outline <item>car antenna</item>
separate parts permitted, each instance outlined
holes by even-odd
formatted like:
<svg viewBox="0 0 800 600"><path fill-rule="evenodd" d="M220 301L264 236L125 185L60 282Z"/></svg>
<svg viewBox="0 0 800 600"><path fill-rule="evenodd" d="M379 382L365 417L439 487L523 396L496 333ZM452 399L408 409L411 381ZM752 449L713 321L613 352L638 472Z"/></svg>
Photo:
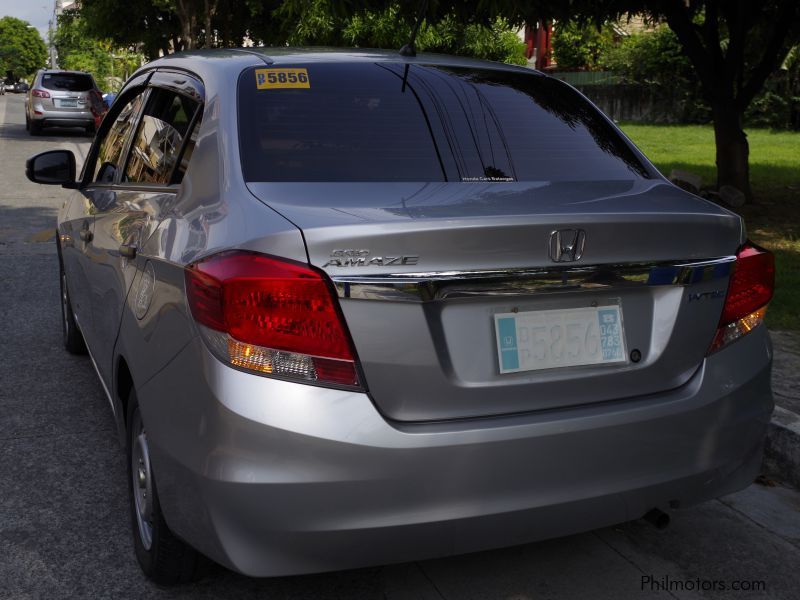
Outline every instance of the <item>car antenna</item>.
<svg viewBox="0 0 800 600"><path fill-rule="evenodd" d="M415 40L421 24L427 10L428 4L428 0L421 0L416 21L413 29L411 35L409 42L403 46L399 51L399 54L403 56L412 57L416 56Z"/></svg>

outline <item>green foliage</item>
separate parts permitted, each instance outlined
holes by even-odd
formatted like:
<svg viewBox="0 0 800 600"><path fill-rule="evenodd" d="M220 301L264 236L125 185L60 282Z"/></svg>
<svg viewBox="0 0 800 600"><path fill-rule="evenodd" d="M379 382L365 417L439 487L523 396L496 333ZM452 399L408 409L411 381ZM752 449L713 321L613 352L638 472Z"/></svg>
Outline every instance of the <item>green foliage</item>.
<svg viewBox="0 0 800 600"><path fill-rule="evenodd" d="M4 78L6 71L11 71L16 78L32 76L39 68L44 67L47 59L47 49L37 30L24 21L10 16L0 18L0 73Z"/></svg>
<svg viewBox="0 0 800 600"><path fill-rule="evenodd" d="M668 89L680 104L683 123L705 123L711 121L711 110L701 92L700 83L688 59L683 53L681 44L671 29L664 25L651 32L644 32L623 38L617 46L609 48L601 62L609 70L622 77L625 82L643 85L653 85ZM744 114L744 125L751 127L763 127L777 129L800 128L800 51L796 51L785 60L782 68L771 76L766 82L764 88L749 105Z"/></svg>
<svg viewBox="0 0 800 600"><path fill-rule="evenodd" d="M174 51L171 47L171 42L178 34L180 27L174 14L156 7L151 0L83 0L81 4L81 15L87 34L97 39L106 39L111 41L114 46L140 52L150 59L156 58L160 52L167 53Z"/></svg>
<svg viewBox="0 0 800 600"><path fill-rule="evenodd" d="M696 80L689 60L683 53L679 40L669 27L662 25L651 31L630 35L621 39L619 44L609 47L602 61L605 67L624 78L627 82L638 83L654 83L664 85L688 85Z"/></svg>
<svg viewBox="0 0 800 600"><path fill-rule="evenodd" d="M277 10L275 16L286 24L288 44L301 46L316 45L366 47L398 49L409 41L412 29L412 21L403 14L403 6L399 3L390 4L382 10L361 10L350 16L340 16L333 2L329 0L314 0L298 11L290 10L288 4ZM417 36L416 45L417 50L462 55L517 64L526 64L525 47L508 22L499 17L489 24L467 24L451 15L446 15L434 24L423 23Z"/></svg>
<svg viewBox="0 0 800 600"><path fill-rule="evenodd" d="M746 125L754 127L768 127L774 129L781 129L788 128L800 130L800 46L795 46L784 61L780 69L766 81L764 91L756 97L745 112L744 119Z"/></svg>
<svg viewBox="0 0 800 600"><path fill-rule="evenodd" d="M567 21L556 25L552 39L554 59L560 69L567 70L602 70L604 58L614 45L614 35L610 27L604 26L599 29L593 24L583 24Z"/></svg>
<svg viewBox="0 0 800 600"><path fill-rule="evenodd" d="M501 18L497 18L490 26L472 25L466 28L465 43L463 53L479 58L520 65L526 65L525 46L508 22Z"/></svg>
<svg viewBox="0 0 800 600"><path fill-rule="evenodd" d="M57 51L59 68L70 70L84 71L92 73L97 81L109 76L112 70L111 47L110 43L104 40L98 40L88 34L79 13L75 10L68 10L58 16L57 26L52 35L52 42L55 46Z"/></svg>
<svg viewBox="0 0 800 600"><path fill-rule="evenodd" d="M711 119L711 111L701 92L700 83L690 62L683 52L682 47L677 37L669 27L662 25L653 30L634 34L622 38L617 45L610 47L601 60L603 67L621 77L624 82L646 86L655 86L669 92L669 97L673 98L683 123L708 123Z"/></svg>
<svg viewBox="0 0 800 600"><path fill-rule="evenodd" d="M765 89L765 91L755 98L746 111L744 118L745 124L752 127L770 128L777 129L786 127L790 116L790 103L789 99L770 89ZM767 82L768 87L772 87L771 82Z"/></svg>
<svg viewBox="0 0 800 600"><path fill-rule="evenodd" d="M98 39L91 34L78 10L67 10L58 17L57 26L52 35L52 41L57 51L59 68L69 70L84 71L92 74L101 89L108 91L117 91L121 85L141 63L142 59L141 55L124 49L114 48L113 41L106 39Z"/></svg>

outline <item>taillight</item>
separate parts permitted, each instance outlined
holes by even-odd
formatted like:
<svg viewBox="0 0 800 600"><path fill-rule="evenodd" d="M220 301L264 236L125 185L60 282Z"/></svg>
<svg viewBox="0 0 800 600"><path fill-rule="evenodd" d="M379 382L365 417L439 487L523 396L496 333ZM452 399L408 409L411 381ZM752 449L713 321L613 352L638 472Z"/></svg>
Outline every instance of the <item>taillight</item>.
<svg viewBox="0 0 800 600"><path fill-rule="evenodd" d="M33 89L31 93L33 97L42 98L50 98L50 94L46 90L38 89Z"/></svg>
<svg viewBox="0 0 800 600"><path fill-rule="evenodd" d="M731 276L722 315L716 335L709 352L713 352L744 335L763 322L767 306L773 295L775 275L774 256L768 251L748 243L738 252Z"/></svg>
<svg viewBox="0 0 800 600"><path fill-rule="evenodd" d="M251 252L233 251L217 254L192 264L185 271L187 298L193 316L215 355L234 366L264 374L311 382L355 386L359 384L351 340L332 291L323 274L305 265Z"/></svg>

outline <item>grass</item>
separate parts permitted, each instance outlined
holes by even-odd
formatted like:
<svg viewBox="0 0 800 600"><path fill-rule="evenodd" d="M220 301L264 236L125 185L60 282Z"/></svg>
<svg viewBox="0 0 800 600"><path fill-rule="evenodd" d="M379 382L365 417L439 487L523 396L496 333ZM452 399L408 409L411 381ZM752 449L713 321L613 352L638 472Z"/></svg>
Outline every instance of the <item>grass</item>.
<svg viewBox="0 0 800 600"><path fill-rule="evenodd" d="M767 324L771 329L800 330L800 133L756 129L747 131L750 148L750 172L754 201L738 211L745 219L749 237L755 242L773 251L776 257L776 292L767 315ZM716 178L715 151L713 129L709 126L621 124L626 133L666 176L674 169L688 170L702 176L704 186L713 186Z"/></svg>

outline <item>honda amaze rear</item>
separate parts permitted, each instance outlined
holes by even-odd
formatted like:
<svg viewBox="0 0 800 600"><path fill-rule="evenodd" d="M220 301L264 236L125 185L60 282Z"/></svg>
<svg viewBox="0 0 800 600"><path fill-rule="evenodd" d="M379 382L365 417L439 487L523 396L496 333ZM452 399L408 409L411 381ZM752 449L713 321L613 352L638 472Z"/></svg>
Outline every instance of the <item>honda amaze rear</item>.
<svg viewBox="0 0 800 600"><path fill-rule="evenodd" d="M296 53L279 50L268 55L239 53L160 60L156 67L196 70L208 97L194 151L174 202L156 212L157 231L139 243L135 274L114 352L116 403L128 417L136 548L146 572L161 582L181 580L189 574L195 550L243 573L260 576L295 574L425 558L527 542L636 519L653 510L687 506L749 485L760 466L763 439L772 408L769 337L762 320L773 290L773 256L748 242L739 216L670 185L601 113L567 85L525 69L453 58L369 52Z"/></svg>

